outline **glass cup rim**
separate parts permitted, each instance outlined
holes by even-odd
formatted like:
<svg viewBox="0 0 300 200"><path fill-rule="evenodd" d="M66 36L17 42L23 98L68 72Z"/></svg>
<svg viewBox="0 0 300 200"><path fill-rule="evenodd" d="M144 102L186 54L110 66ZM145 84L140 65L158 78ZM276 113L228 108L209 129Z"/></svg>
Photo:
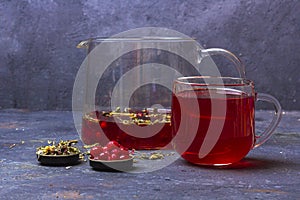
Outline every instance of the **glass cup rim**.
<svg viewBox="0 0 300 200"><path fill-rule="evenodd" d="M80 41L78 45L77 44L77 48L86 48L89 44L93 43L112 42L124 42L128 43L131 42L135 43L152 42L167 42L171 43L186 42L196 42L196 39L192 38L185 37L165 36L150 36L132 37L128 36L124 37L103 37L99 36L101 37L93 37Z"/></svg>
<svg viewBox="0 0 300 200"><path fill-rule="evenodd" d="M188 76L184 77L179 77L173 82L176 84L181 84L193 86L254 86L254 82L251 80L243 78L235 77L209 76ZM209 80L217 79L222 81L223 82L213 83L205 82L205 81L200 83L194 81L190 82L188 81L193 79L204 80L206 79ZM226 82L226 80L228 80L233 81L230 83Z"/></svg>

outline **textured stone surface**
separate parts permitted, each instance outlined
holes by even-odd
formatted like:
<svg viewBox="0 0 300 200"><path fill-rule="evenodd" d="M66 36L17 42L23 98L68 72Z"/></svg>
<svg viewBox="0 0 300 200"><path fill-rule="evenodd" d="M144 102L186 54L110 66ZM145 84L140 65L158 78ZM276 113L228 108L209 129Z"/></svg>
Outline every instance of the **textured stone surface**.
<svg viewBox="0 0 300 200"><path fill-rule="evenodd" d="M252 151L242 162L231 168L205 168L191 165L180 159L160 170L149 173L136 174L101 172L92 170L89 165L85 162L70 168L42 166L38 164L35 154L35 148L47 144L47 140L71 139L78 138L73 124L71 112L46 111L40 112L29 112L25 110L1 110L0 115L0 193L1 199L127 199L260 199L298 199L300 195L299 185L300 181L299 167L300 163L300 112L293 111L285 113L279 126L270 140L260 147ZM260 111L257 114L257 128L262 129L268 122L270 112Z"/></svg>
<svg viewBox="0 0 300 200"><path fill-rule="evenodd" d="M269 93L277 97L285 109L300 109L300 94L298 89L300 85L299 70L300 59L299 55L300 39L300 0L277 0L257 1L247 0L183 1L143 1L139 0L129 1L118 0L110 1L99 1L67 0L63 1L13 0L0 0L0 108L56 109L70 110L72 89L76 73L85 56L85 51L76 49L76 45L80 40L96 36L109 36L129 29L148 26L164 27L176 30L195 38L206 48L217 47L228 49L240 57L246 66L247 77L255 81L258 91ZM226 67L225 73L230 73L231 67ZM219 65L224 65L222 60Z"/></svg>

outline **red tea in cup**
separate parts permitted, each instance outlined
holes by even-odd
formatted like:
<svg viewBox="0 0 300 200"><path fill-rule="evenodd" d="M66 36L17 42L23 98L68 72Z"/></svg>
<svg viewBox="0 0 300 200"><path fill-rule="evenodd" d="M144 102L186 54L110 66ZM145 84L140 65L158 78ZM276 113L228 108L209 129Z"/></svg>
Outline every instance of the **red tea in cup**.
<svg viewBox="0 0 300 200"><path fill-rule="evenodd" d="M228 165L239 161L246 156L251 149L263 143L267 138L260 142L256 143L255 128L255 100L256 96L252 82L243 79L227 78L222 78L196 77L183 79L175 82L172 100L172 116L171 120L172 126L172 132L174 137L173 144L176 151L181 154L182 158L192 163L200 165ZM266 100L272 101L273 99L266 95L259 94ZM271 133L270 130L265 133L269 137ZM280 118L280 114L275 116L278 121ZM217 112L222 109L224 112ZM273 123L270 127L274 127ZM279 112L281 107L278 107Z"/></svg>
<svg viewBox="0 0 300 200"><path fill-rule="evenodd" d="M223 94L218 97L216 91L200 90L196 90L194 91L184 91L173 96L172 118L173 130L176 134L179 125L184 127L186 133L185 136L190 137L193 130L190 130L190 121L194 121L190 118L199 118L198 130L193 141L187 149L182 153L182 157L188 161L198 164L224 164L236 162L242 159L249 151L253 147L254 141L254 97L242 93L240 94L226 92L225 96ZM203 158L199 158L199 152L201 145L202 145L207 134L211 134L208 131L211 120L224 122L223 129L217 142L209 153ZM212 115L211 108L211 103L224 104L228 107L224 116L216 116ZM190 106L192 101L190 93L195 93L200 111L200 116L194 108ZM181 111L180 105L184 105L184 109L182 113ZM213 100L211 98L212 92L215 92ZM182 117L184 120L180 121Z"/></svg>

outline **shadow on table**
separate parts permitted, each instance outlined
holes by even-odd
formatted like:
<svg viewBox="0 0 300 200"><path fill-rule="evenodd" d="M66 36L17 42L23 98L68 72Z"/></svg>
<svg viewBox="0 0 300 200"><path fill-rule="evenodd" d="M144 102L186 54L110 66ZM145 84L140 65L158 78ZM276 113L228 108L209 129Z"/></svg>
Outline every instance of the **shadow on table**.
<svg viewBox="0 0 300 200"><path fill-rule="evenodd" d="M282 168L286 168L293 169L293 168L297 169L298 165L298 164L287 160L287 161L278 160L261 158L253 158L249 157L251 158L245 158L238 162L231 165L225 166L200 166L193 164L187 162L183 160L183 162L187 165L199 167L208 169L223 170L233 170L237 169L242 170L253 170L270 169L275 168L279 169Z"/></svg>

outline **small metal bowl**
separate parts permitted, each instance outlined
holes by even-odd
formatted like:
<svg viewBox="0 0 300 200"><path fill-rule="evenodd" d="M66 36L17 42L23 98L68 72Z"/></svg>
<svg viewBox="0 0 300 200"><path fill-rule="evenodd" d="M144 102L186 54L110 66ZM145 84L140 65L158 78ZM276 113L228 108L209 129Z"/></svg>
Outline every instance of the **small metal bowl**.
<svg viewBox="0 0 300 200"><path fill-rule="evenodd" d="M100 171L118 171L120 172L125 171L130 171L133 167L133 156L129 156L131 157L129 159L108 161L106 160L96 160L89 158L88 157L90 165L93 169Z"/></svg>
<svg viewBox="0 0 300 200"><path fill-rule="evenodd" d="M38 161L43 165L54 166L67 166L79 164L81 160L80 157L80 153L76 153L78 154L66 155L50 155L36 154L37 156Z"/></svg>

